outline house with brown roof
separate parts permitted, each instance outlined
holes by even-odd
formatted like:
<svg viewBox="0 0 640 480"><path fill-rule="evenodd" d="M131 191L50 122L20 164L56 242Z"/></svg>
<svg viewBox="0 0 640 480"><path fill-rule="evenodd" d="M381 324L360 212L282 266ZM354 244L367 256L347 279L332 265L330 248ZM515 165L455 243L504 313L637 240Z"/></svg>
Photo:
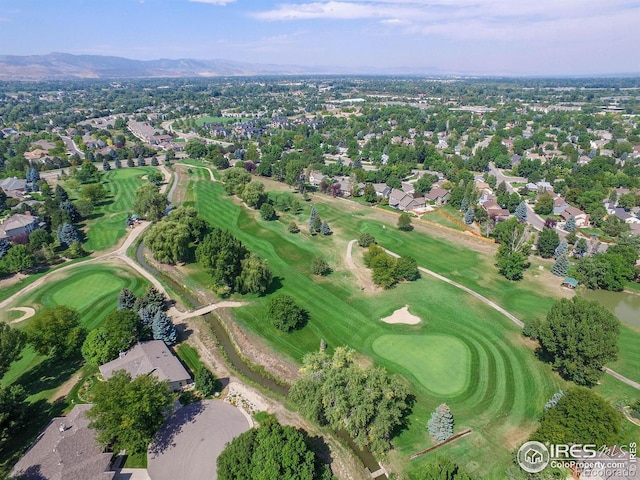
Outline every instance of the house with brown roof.
<svg viewBox="0 0 640 480"><path fill-rule="evenodd" d="M569 205L559 214L566 222L572 215L575 219L577 227L589 227L589 215L581 210L573 206Z"/></svg>
<svg viewBox="0 0 640 480"><path fill-rule="evenodd" d="M425 196L426 202L435 204L436 205L441 205L446 204L449 198L450 194L448 190L436 187L433 187Z"/></svg>
<svg viewBox="0 0 640 480"><path fill-rule="evenodd" d="M89 421L85 414L93 405L83 404L75 406L67 416L54 418L12 470L11 478L25 480L113 480L116 472L112 470L113 466L112 462L113 454L107 452L96 442L96 432L88 427Z"/></svg>
<svg viewBox="0 0 640 480"><path fill-rule="evenodd" d="M119 370L124 370L134 378L138 376L152 374L161 381L167 381L172 389L176 391L193 382L190 375L161 339L139 343L126 352L121 353L118 358L99 367L100 372L106 381Z"/></svg>
<svg viewBox="0 0 640 480"><path fill-rule="evenodd" d="M482 208L486 211L490 218L499 221L507 219L510 215L509 209L503 209L498 203L493 200L488 200L482 204Z"/></svg>

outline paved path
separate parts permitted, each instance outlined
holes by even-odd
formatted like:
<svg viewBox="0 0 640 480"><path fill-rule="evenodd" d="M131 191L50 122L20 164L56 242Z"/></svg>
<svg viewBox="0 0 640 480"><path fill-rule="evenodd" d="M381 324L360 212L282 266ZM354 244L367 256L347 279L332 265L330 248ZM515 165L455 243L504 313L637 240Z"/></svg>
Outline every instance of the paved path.
<svg viewBox="0 0 640 480"><path fill-rule="evenodd" d="M197 168L206 169L209 173L211 181L214 182L216 181L215 177L211 168L203 166L190 165L190 164L177 163L176 165L178 165L190 168Z"/></svg>
<svg viewBox="0 0 640 480"><path fill-rule="evenodd" d="M218 400L207 400L187 405L179 410L162 426L149 450L148 457L148 473L153 480L173 480L177 479L200 480L217 480L216 464L217 459L227 443L251 427L249 421L236 407Z"/></svg>
<svg viewBox="0 0 640 480"><path fill-rule="evenodd" d="M418 267L419 271L427 274L445 282L470 294L492 308L504 315L515 324L521 328L524 328L524 323L516 317L492 301L480 294L467 287L444 276L423 267ZM640 391L640 383L634 381L620 374L609 368L605 367L603 370L615 378L632 387ZM396 258L401 256L389 250L385 249L388 254ZM353 243L349 241L348 250L352 247Z"/></svg>
<svg viewBox="0 0 640 480"><path fill-rule="evenodd" d="M172 315L171 310L169 314L171 315L174 322L190 318L204 315L213 311L217 309L224 308L234 308L243 306L248 304L246 302L224 301L212 304L211 304L192 311L186 312L180 312L176 310Z"/></svg>

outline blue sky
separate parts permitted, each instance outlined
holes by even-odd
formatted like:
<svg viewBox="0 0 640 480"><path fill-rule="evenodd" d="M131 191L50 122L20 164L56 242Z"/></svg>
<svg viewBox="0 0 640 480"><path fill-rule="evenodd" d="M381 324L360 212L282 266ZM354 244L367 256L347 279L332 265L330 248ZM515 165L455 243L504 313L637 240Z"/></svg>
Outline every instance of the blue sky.
<svg viewBox="0 0 640 480"><path fill-rule="evenodd" d="M226 0L0 0L0 54L26 55L55 52L114 55L138 59L175 58L224 59L260 63L370 67L402 71L404 66L446 73L495 74L598 74L640 72L640 1L614 0Z"/></svg>

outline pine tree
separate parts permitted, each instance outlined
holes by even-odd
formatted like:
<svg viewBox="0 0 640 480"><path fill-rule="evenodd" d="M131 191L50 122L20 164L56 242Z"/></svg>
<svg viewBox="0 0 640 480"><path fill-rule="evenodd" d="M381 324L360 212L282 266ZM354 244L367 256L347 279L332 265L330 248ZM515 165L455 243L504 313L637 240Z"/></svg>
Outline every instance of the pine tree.
<svg viewBox="0 0 640 480"><path fill-rule="evenodd" d="M558 402L565 394L564 390L560 390L554 394L550 400L545 403L544 410L546 411L556 406Z"/></svg>
<svg viewBox="0 0 640 480"><path fill-rule="evenodd" d="M314 233L314 223L315 223L318 216L315 206L312 206L309 218L309 229L311 233Z"/></svg>
<svg viewBox="0 0 640 480"><path fill-rule="evenodd" d="M464 196L461 202L460 211L464 212L467 211L469 204L469 200L466 196Z"/></svg>
<svg viewBox="0 0 640 480"><path fill-rule="evenodd" d="M466 225L470 225L474 222L475 218L475 213L473 209L469 207L466 211L464 219Z"/></svg>
<svg viewBox="0 0 640 480"><path fill-rule="evenodd" d="M527 209L525 201L522 201L517 207L515 211L515 214L518 220L522 222L525 222L527 218Z"/></svg>
<svg viewBox="0 0 640 480"><path fill-rule="evenodd" d="M331 235L332 233L332 232L327 222L328 221L323 221L320 227L320 232L324 235Z"/></svg>
<svg viewBox="0 0 640 480"><path fill-rule="evenodd" d="M12 244L4 238L0 238L0 259L6 255L11 247L12 247Z"/></svg>
<svg viewBox="0 0 640 480"><path fill-rule="evenodd" d="M110 164L106 159L103 163L103 171L105 171L106 172L111 170L111 168Z"/></svg>
<svg viewBox="0 0 640 480"><path fill-rule="evenodd" d="M74 226L68 223L64 223L58 227L57 233L58 241L63 247L67 248L73 243L79 240L79 236L77 231Z"/></svg>
<svg viewBox="0 0 640 480"><path fill-rule="evenodd" d="M122 167L121 161L118 159L116 159L114 163L115 168L117 169L121 169Z"/></svg>
<svg viewBox="0 0 640 480"><path fill-rule="evenodd" d="M576 228L576 221L574 216L570 216L565 225L565 230L569 232L573 232Z"/></svg>
<svg viewBox="0 0 640 480"><path fill-rule="evenodd" d="M122 288L120 292L118 297L117 310L134 310L136 299L135 295L127 288Z"/></svg>
<svg viewBox="0 0 640 480"><path fill-rule="evenodd" d="M443 403L435 410L428 422L428 428L430 435L440 443L445 441L453 436L454 420L449 407Z"/></svg>
<svg viewBox="0 0 640 480"><path fill-rule="evenodd" d="M566 254L559 256L554 264L551 270L552 273L557 276L563 277L567 275L569 267L569 262L568 258Z"/></svg>
<svg viewBox="0 0 640 480"><path fill-rule="evenodd" d="M554 252L554 258L557 259L562 256L568 253L568 243L564 240L559 243Z"/></svg>
<svg viewBox="0 0 640 480"><path fill-rule="evenodd" d="M160 311L156 313L153 319L151 327L154 340L163 340L168 345L174 345L177 341L177 330L170 317L166 315L166 313Z"/></svg>

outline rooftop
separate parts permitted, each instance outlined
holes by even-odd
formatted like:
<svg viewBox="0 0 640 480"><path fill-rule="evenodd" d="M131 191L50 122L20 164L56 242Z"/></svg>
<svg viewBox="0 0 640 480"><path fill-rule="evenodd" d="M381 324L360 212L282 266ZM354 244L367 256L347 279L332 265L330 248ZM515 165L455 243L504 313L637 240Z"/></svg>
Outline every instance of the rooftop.
<svg viewBox="0 0 640 480"><path fill-rule="evenodd" d="M111 464L112 454L104 452L103 448L97 444L95 432L88 428L89 421L84 414L93 406L86 404L75 406L67 416L54 418L45 430L15 466L11 474L12 478L19 478L27 480L113 480L115 472L108 470Z"/></svg>

